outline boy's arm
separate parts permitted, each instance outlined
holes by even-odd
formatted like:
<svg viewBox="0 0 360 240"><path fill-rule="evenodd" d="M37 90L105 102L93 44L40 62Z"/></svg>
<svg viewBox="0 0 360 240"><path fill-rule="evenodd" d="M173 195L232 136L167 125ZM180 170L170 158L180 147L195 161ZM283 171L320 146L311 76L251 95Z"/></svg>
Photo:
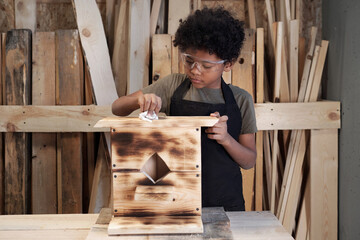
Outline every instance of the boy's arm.
<svg viewBox="0 0 360 240"><path fill-rule="evenodd" d="M215 113L210 115L219 118L219 121L213 127L206 129L206 133L208 133L208 137L215 140L222 145L232 158L238 163L241 168L245 169L249 169L255 166L256 159L256 155L257 155L256 151L255 134L252 133L248 134L241 134L238 140L235 140L227 131L227 123L228 117L224 115L220 117L219 113Z"/></svg>
<svg viewBox="0 0 360 240"><path fill-rule="evenodd" d="M119 116L126 116L128 115L139 108L142 112L145 111L155 111L156 114L158 114L161 108L161 98L157 96L154 94L145 94L140 90L126 96L123 96L114 101L112 105L112 113Z"/></svg>

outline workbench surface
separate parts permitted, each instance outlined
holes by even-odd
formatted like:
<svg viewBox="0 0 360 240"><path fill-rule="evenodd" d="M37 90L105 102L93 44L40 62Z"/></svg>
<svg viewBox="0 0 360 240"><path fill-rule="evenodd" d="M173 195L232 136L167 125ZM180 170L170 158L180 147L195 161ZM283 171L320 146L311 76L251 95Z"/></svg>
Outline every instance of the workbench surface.
<svg viewBox="0 0 360 240"><path fill-rule="evenodd" d="M0 216L0 239L34 239L38 240L45 239L53 239L82 240L86 239L91 228L95 223L100 214L52 214L50 215L4 215ZM293 239L286 231L274 215L269 212L265 211L263 212L228 212L226 213L230 221L231 230L233 235L233 239L257 239L278 240ZM115 239L118 237L108 237L108 239Z"/></svg>

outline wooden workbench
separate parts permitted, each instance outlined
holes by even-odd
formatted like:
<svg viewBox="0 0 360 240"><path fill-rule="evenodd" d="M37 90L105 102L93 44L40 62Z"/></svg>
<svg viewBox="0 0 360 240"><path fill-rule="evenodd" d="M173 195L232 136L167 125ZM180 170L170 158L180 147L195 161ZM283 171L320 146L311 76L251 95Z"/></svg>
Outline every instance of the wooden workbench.
<svg viewBox="0 0 360 240"><path fill-rule="evenodd" d="M95 224L98 218L99 214L61 214L57 215L4 215L0 216L0 239L34 239L38 240L47 239L85 240L91 229ZM269 212L226 212L227 215L230 220L230 228L234 239L251 239L284 240L293 239L286 231L274 215ZM102 239L119 239L119 237L109 237L101 238Z"/></svg>

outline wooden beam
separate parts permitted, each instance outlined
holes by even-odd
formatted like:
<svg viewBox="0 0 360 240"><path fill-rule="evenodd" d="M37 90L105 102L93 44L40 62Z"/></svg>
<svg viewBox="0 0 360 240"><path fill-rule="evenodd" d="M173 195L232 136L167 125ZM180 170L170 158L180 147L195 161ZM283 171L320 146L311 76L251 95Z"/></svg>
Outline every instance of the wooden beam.
<svg viewBox="0 0 360 240"><path fill-rule="evenodd" d="M5 181L4 185L5 189L5 214L24 214L30 212L30 146L29 135L25 133L6 133L5 136ZM4 82L4 104L11 105L26 105L30 104L31 94L30 90L31 74L31 31L22 29L8 31L6 36L5 59L5 68L6 70Z"/></svg>
<svg viewBox="0 0 360 240"><path fill-rule="evenodd" d="M290 26L290 38L289 40L290 44L289 48L290 72L289 76L290 80L289 82L290 92L290 101L292 102L296 102L298 97L298 87L299 83L298 78L298 66L299 66L298 62L299 58L298 54L299 42L299 21L297 20L291 20L289 24Z"/></svg>
<svg viewBox="0 0 360 240"><path fill-rule="evenodd" d="M113 116L110 106L101 106L89 105L87 106L0 106L0 110L2 113L0 117L0 132L101 132L109 131L109 128L94 128L95 123L105 117ZM340 128L340 102L324 101L323 102L303 103L271 103L255 104L255 111L258 130L272 130L276 129L280 130L289 129L311 129Z"/></svg>
<svg viewBox="0 0 360 240"><path fill-rule="evenodd" d="M15 28L15 11L14 0L2 0L1 4L0 13L1 18L0 19L0 32L7 32L7 31Z"/></svg>
<svg viewBox="0 0 360 240"><path fill-rule="evenodd" d="M152 5L150 19L150 33L152 37L156 32L157 24L159 16L160 9L162 0L154 0Z"/></svg>
<svg viewBox="0 0 360 240"><path fill-rule="evenodd" d="M75 133L59 133L57 136L57 148L58 202L58 213L81 213L82 211L82 163L82 134L77 132ZM77 30L57 30L56 36L56 105L81 105L83 102L83 92L84 86L82 53L80 47L79 35Z"/></svg>
<svg viewBox="0 0 360 240"><path fill-rule="evenodd" d="M110 58L101 17L97 6L95 0L73 0L73 3L76 14L75 14L80 35L81 43L83 49L86 57L88 66L93 66L89 68L91 75L93 88L95 95L97 105L106 105L118 98L111 69Z"/></svg>
<svg viewBox="0 0 360 240"><path fill-rule="evenodd" d="M310 153L310 196L312 196L310 200L310 239L337 239L338 233L338 209L338 131L335 129L311 130Z"/></svg>
<svg viewBox="0 0 360 240"><path fill-rule="evenodd" d="M256 35L256 103L263 103L264 101L264 28L258 28ZM264 132L260 131L256 133L256 146L257 154L255 170L255 211L262 211L263 203L262 201L263 197L263 137L263 133Z"/></svg>
<svg viewBox="0 0 360 240"><path fill-rule="evenodd" d="M5 79L5 50L5 43L6 39L5 33L1 33L3 34L0 34L0 105L4 104L3 103L3 86ZM4 214L4 173L5 175L4 168L4 152L3 135L4 134L0 133L0 215Z"/></svg>
<svg viewBox="0 0 360 240"><path fill-rule="evenodd" d="M249 22L250 28L255 30L256 28L256 18L255 13L254 0L247 0L247 4L249 17Z"/></svg>
<svg viewBox="0 0 360 240"><path fill-rule="evenodd" d="M56 168L56 134L50 133L32 133L32 201L32 213L37 214L42 214L57 213ZM55 32L37 32L33 37L33 52L32 56L33 60L32 71L32 104L37 105L55 105Z"/></svg>

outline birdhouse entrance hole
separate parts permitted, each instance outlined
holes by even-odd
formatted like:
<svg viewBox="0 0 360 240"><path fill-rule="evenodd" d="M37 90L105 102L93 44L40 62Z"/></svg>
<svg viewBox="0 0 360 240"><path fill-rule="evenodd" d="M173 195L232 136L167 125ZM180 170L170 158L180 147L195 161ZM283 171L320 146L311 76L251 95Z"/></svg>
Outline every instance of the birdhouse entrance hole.
<svg viewBox="0 0 360 240"><path fill-rule="evenodd" d="M162 180L170 171L169 167L167 165L161 157L156 153L154 153L146 162L141 169L142 174L143 173L155 184Z"/></svg>

